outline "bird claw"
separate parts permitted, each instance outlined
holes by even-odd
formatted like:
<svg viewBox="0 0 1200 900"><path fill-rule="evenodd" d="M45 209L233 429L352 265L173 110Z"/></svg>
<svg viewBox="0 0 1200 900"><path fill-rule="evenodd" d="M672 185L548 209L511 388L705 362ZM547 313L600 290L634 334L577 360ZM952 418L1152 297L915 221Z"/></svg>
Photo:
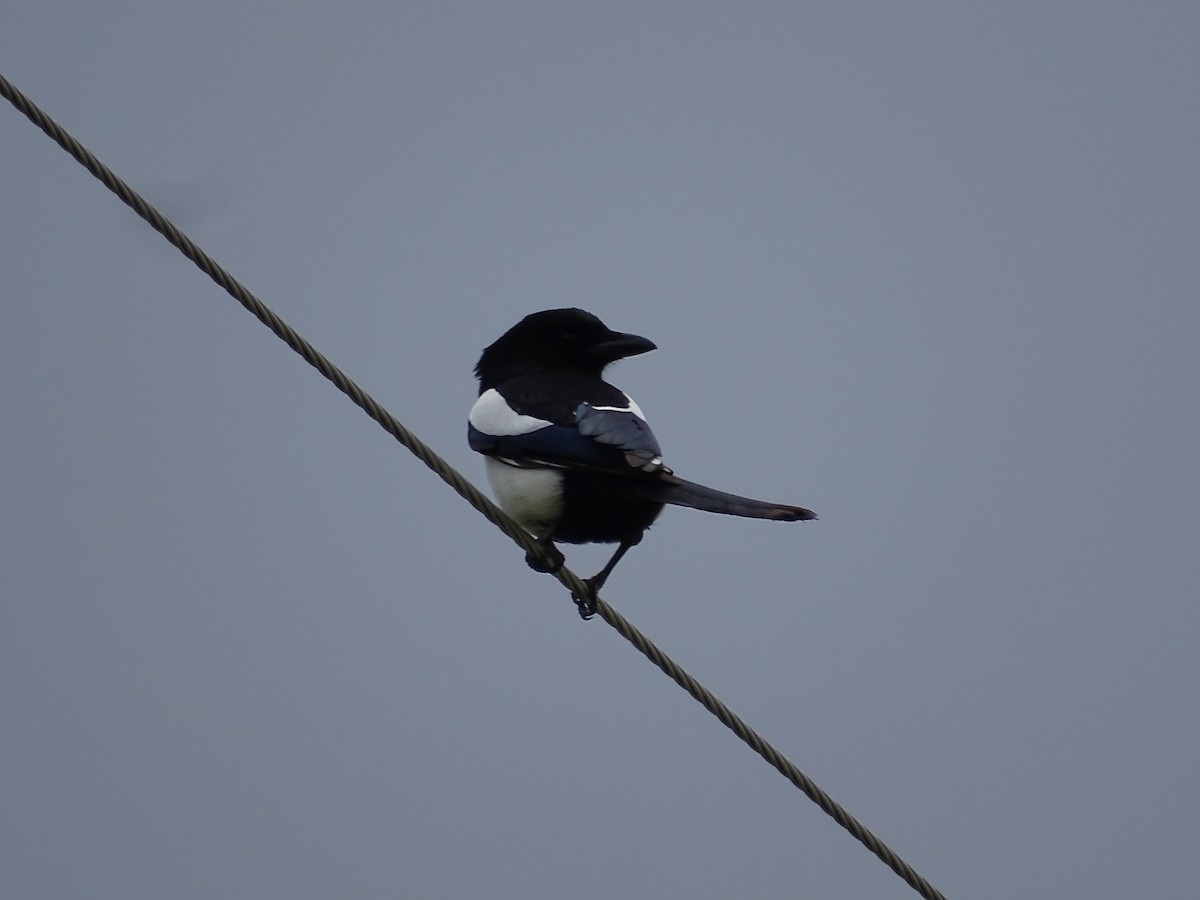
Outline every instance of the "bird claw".
<svg viewBox="0 0 1200 900"><path fill-rule="evenodd" d="M586 579L584 583L587 589L587 595L583 597L572 591L572 599L575 603L580 616L585 621L589 620L597 613L597 601L596 588L590 579Z"/></svg>

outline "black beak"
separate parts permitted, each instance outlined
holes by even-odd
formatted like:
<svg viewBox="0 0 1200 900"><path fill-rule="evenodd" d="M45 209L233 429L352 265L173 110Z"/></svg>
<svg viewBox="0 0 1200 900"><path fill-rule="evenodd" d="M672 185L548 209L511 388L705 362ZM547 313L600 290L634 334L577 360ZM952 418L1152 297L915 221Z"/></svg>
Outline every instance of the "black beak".
<svg viewBox="0 0 1200 900"><path fill-rule="evenodd" d="M656 349L656 345L651 341L638 335L616 332L612 332L606 340L593 347L593 353L596 358L606 363L633 356L642 354Z"/></svg>

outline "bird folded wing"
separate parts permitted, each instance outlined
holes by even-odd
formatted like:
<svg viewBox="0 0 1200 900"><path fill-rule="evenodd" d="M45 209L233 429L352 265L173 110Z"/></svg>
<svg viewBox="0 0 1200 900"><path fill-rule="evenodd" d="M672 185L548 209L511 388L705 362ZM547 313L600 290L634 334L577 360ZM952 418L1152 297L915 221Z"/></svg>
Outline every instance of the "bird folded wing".
<svg viewBox="0 0 1200 900"><path fill-rule="evenodd" d="M471 424L469 428L469 444L474 451L502 459L516 465L538 465L626 474L670 472L662 463L659 444L645 421L628 409L595 407L583 402L575 411L576 424L567 425L550 424L521 434L490 435Z"/></svg>
<svg viewBox="0 0 1200 900"><path fill-rule="evenodd" d="M606 407L594 407L587 403L583 403L575 410L578 432L599 443L615 447L622 451L626 464L646 472L669 471L662 463L661 450L646 421L631 410Z"/></svg>

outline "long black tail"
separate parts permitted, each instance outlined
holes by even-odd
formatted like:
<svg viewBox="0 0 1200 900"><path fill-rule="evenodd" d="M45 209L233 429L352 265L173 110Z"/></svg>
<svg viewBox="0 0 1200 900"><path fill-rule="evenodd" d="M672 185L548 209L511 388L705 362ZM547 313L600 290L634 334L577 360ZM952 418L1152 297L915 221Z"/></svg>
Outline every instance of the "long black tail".
<svg viewBox="0 0 1200 900"><path fill-rule="evenodd" d="M646 495L653 499L664 503L723 514L781 521L801 521L817 519L816 514L810 510L794 506L755 500L720 491L679 478L672 474L644 485Z"/></svg>

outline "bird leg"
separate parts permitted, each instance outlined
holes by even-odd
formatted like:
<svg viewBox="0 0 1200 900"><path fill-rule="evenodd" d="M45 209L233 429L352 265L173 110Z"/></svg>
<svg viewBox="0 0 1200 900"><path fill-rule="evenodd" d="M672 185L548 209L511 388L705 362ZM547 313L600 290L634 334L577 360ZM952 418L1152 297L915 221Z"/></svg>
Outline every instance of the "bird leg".
<svg viewBox="0 0 1200 900"><path fill-rule="evenodd" d="M617 564L629 549L640 541L640 534L636 540L626 540L621 542L611 558L601 571L594 576L583 581L587 589L587 594L584 598L573 593L572 598L576 604L581 618L587 620L595 615L597 594Z"/></svg>

